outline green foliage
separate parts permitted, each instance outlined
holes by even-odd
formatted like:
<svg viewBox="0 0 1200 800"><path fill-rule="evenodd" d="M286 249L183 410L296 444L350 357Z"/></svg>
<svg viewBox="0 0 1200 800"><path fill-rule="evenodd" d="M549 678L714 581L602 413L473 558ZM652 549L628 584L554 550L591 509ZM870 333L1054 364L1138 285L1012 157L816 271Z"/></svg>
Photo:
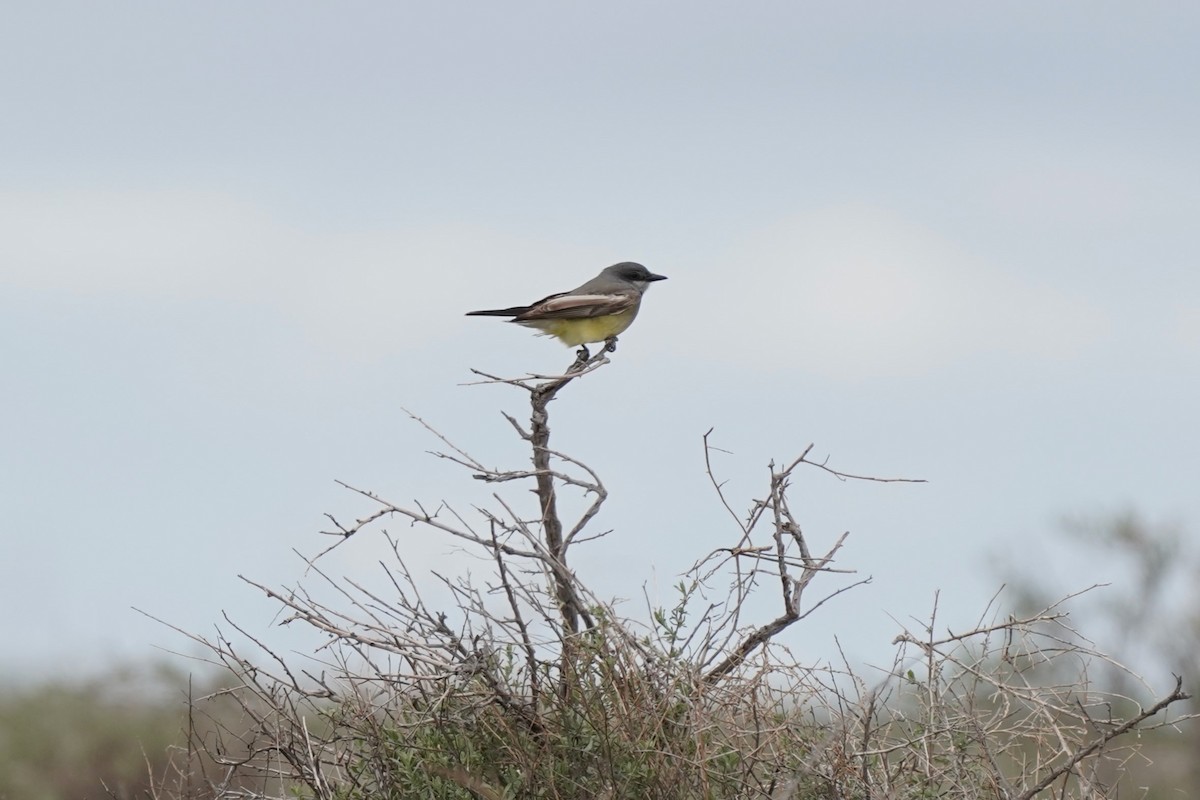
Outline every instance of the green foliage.
<svg viewBox="0 0 1200 800"><path fill-rule="evenodd" d="M156 671L119 671L85 682L54 681L27 688L11 686L0 691L0 797L27 800L74 800L78 798L110 796L120 798L143 797L168 761L168 745L180 741L185 710L181 694L168 701L163 688L184 683L183 677L160 669Z"/></svg>
<svg viewBox="0 0 1200 800"><path fill-rule="evenodd" d="M790 717L782 707L754 724L750 708L740 705L728 690L706 687L684 661L630 646L612 626L602 625L570 644L554 663L541 663L543 674L557 678L524 713L516 713L489 699L492 681L475 675L432 692L412 691L399 694L382 707L363 701L342 706L338 723L351 733L349 785L336 795L345 800L420 798L455 800L475 797L470 787L482 788L487 797L547 800L597 798L745 798L772 786L786 765L801 756L803 727L766 729L768 721ZM788 754L780 747L780 758L765 759L746 746L752 737L778 739L781 729L790 741ZM515 661L506 661L498 672L513 677L519 670Z"/></svg>

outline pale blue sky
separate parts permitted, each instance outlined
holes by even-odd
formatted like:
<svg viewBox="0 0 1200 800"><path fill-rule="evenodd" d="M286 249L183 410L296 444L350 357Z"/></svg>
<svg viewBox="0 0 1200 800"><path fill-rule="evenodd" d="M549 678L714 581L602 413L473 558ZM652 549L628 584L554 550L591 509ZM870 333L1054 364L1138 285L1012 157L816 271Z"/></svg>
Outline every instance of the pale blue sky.
<svg viewBox="0 0 1200 800"><path fill-rule="evenodd" d="M613 261L636 260L665 275L609 367L566 391L554 408L556 445L599 469L613 493L600 525L614 533L576 554L575 566L605 595L657 593L697 556L737 539L704 479L700 437L710 427L738 508L762 494L766 461L792 458L808 444L849 472L929 478L927 486L847 485L805 474L794 504L817 547L850 529L841 564L875 581L839 599L787 640L806 661L832 655L835 632L854 658L886 661L898 618L925 615L938 588L949 624L972 622L998 586L994 555L1002 552L1037 582L1069 589L1122 577L1110 564L1047 547L1060 515L1136 509L1196 529L1200 467L1200 155L1200 10L1178 3L801 3L209 4L39 2L8 8L0 39L0 360L6 384L0 422L2 665L41 670L146 655L181 641L128 609L133 606L205 632L224 610L259 632L274 612L235 576L290 584L302 570L291 549L316 550L325 511L349 518L365 508L332 482L337 477L397 500L470 504L482 496L472 481L423 453L437 445L400 410L408 407L489 464L525 463L497 409L524 410L517 392L464 386L470 366L508 374L555 371L571 357L559 344L461 312L571 288ZM414 531L413 562L453 571L464 564L445 544ZM358 542L335 565L349 575L370 573L379 548Z"/></svg>

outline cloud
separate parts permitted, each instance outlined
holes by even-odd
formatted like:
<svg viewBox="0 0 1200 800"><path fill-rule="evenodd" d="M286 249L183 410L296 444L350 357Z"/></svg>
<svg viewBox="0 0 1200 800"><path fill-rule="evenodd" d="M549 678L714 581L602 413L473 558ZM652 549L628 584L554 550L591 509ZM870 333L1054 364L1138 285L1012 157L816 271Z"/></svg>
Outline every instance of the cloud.
<svg viewBox="0 0 1200 800"><path fill-rule="evenodd" d="M293 224L260 206L223 194L173 191L0 192L0 283L42 290L124 297L259 305L297 321L325 346L365 359L423 346L456 329L465 310L490 303L512 303L581 282L607 256L553 240L463 224L406 225L354 230L327 230ZM934 232L881 209L848 205L794 216L753 234L718 261L671 271L672 280L653 295L638 330L714 356L769 369L806 370L846 379L925 373L979 355L1002 352L1030 359L1067 359L1105 334L1106 316L1084 299L1027 277L1027 272L992 264Z"/></svg>
<svg viewBox="0 0 1200 800"><path fill-rule="evenodd" d="M400 222L386 229L328 231L293 225L261 207L224 194L175 191L73 191L65 192L0 192L0 283L43 291L132 298L152 302L160 299L212 301L265 306L303 324L321 343L367 358L422 345L461 324L462 312L489 302L518 302L522 297L510 297L512 277L530 274L530 286L538 282L538 272L551 277L568 265L598 263L595 256L565 244L464 224L413 226ZM580 277L573 269L566 285Z"/></svg>
<svg viewBox="0 0 1200 800"><path fill-rule="evenodd" d="M831 377L850 379L926 373L981 354L1004 353L1035 359L1067 359L1105 335L1106 319L1102 311L1078 296L991 263L938 234L882 209L850 206L831 208L792 217L757 233L696 279L677 302L680 306L711 309L689 333L708 352L770 368L810 370Z"/></svg>

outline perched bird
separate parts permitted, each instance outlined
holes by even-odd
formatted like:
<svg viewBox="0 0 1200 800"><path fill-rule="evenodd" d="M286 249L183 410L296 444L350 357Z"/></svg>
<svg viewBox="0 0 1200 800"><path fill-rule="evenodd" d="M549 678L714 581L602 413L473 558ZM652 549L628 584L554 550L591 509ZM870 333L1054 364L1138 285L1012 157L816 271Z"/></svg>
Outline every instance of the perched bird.
<svg viewBox="0 0 1200 800"><path fill-rule="evenodd" d="M653 274L643 265L632 262L622 262L606 268L597 276L573 290L548 296L530 305L500 309L473 311L466 315L511 317L509 321L539 330L542 335L553 335L569 346L581 346L581 357L587 358L586 343L605 342L607 351L615 350L616 337L628 328L637 315L643 295L651 283L666 279L665 276Z"/></svg>

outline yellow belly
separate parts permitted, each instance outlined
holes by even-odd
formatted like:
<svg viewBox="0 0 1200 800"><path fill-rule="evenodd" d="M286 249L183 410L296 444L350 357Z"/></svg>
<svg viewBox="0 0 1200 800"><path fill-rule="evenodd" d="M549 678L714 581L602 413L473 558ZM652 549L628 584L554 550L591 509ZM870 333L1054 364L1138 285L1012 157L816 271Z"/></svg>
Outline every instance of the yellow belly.
<svg viewBox="0 0 1200 800"><path fill-rule="evenodd" d="M637 313L637 307L618 314L591 318L521 321L518 324L537 329L544 335L554 336L568 346L572 347L588 343L602 342L625 331L633 321Z"/></svg>

